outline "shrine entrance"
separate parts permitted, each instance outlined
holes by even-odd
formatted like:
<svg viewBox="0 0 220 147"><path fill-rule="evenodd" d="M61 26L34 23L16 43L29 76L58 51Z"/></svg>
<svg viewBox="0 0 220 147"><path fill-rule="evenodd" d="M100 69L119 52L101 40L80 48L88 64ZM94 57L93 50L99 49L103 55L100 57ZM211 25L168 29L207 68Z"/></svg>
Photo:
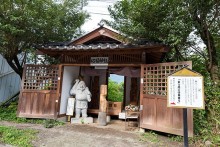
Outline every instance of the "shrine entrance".
<svg viewBox="0 0 220 147"><path fill-rule="evenodd" d="M161 43L145 41L145 42L140 41L139 44L135 44L129 43L124 40L120 40L120 34L102 26L99 28L67 44L49 45L38 47L38 51L45 55L52 57L57 60L60 64L56 65L26 65L24 68L19 102L18 117L40 118L51 118L56 119L57 117L66 116L66 110L67 100L70 96L69 92L75 79L80 75L84 76L85 83L92 93L92 100L89 105L88 113L94 114L99 112L100 85L107 85L108 78L109 74L117 74L125 77L125 86L124 98L119 110L119 111L111 110L106 111L111 115L118 115L119 112L125 109L125 106L129 104L134 104L140 107L140 128L149 129L164 132L180 135L183 135L182 114L182 109L167 108L166 89L167 91L166 79L168 75L184 66L192 66L192 62L161 63L169 50L169 47ZM97 68L97 66L92 65L92 58L103 58L107 59L104 69ZM193 132L193 115L192 110L188 110L189 115L188 116L189 136L192 136ZM111 106L115 106L114 102Z"/></svg>

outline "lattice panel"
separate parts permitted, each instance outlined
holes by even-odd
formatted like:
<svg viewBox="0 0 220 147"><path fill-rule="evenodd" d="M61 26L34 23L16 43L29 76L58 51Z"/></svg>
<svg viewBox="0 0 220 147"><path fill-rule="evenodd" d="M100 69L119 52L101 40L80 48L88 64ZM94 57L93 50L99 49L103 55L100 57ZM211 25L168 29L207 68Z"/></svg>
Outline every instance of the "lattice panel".
<svg viewBox="0 0 220 147"><path fill-rule="evenodd" d="M58 66L46 66L40 65L42 66L27 65L26 68L23 78L23 89L28 90L57 90L58 82L58 73L59 69Z"/></svg>
<svg viewBox="0 0 220 147"><path fill-rule="evenodd" d="M90 58L93 57L101 56L102 57L109 57L109 63L112 64L119 64L134 63L142 63L142 53L140 52L135 52L131 53L124 53L116 54L110 53L102 53L101 55L95 54L86 54L82 56L82 54L77 53L73 55L64 55L62 61L60 62L64 63L81 64L90 64Z"/></svg>
<svg viewBox="0 0 220 147"><path fill-rule="evenodd" d="M159 95L163 96L167 95L167 76L171 74L175 71L184 67L185 66L189 66L190 69L191 67L191 62L177 62L175 63L174 62L170 63L154 64L149 65L145 65L142 70L143 80L143 94L152 95Z"/></svg>

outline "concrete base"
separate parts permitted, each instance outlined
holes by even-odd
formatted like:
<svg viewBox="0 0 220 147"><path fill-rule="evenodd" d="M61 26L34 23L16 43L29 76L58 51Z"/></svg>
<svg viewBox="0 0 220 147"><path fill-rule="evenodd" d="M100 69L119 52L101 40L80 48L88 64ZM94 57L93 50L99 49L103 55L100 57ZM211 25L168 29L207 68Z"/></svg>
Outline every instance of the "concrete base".
<svg viewBox="0 0 220 147"><path fill-rule="evenodd" d="M98 115L98 124L102 126L106 126L107 124L107 116L105 112L99 112Z"/></svg>
<svg viewBox="0 0 220 147"><path fill-rule="evenodd" d="M111 116L106 116L106 121L107 123L111 122ZM98 123L98 118L93 118L93 122L96 123Z"/></svg>
<svg viewBox="0 0 220 147"><path fill-rule="evenodd" d="M71 118L71 124L88 124L93 123L93 117L88 117L84 118Z"/></svg>

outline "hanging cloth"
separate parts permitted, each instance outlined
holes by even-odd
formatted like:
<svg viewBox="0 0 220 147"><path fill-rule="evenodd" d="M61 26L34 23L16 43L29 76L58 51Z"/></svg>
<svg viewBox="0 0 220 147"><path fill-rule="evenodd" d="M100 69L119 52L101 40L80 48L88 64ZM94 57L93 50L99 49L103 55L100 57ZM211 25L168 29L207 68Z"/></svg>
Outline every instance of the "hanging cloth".
<svg viewBox="0 0 220 147"><path fill-rule="evenodd" d="M140 77L140 68L126 67L122 67L124 68L109 68L109 72L114 74L130 77Z"/></svg>

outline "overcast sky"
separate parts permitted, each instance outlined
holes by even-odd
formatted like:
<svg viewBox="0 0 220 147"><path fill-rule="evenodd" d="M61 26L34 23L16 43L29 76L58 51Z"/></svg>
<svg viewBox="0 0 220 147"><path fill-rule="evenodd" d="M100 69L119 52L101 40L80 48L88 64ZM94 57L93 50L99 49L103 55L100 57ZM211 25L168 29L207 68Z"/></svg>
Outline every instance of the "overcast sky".
<svg viewBox="0 0 220 147"><path fill-rule="evenodd" d="M110 16L108 10L108 6L112 5L119 0L88 0L88 5L86 5L83 9L87 11L90 15L90 19L83 25L81 29L86 32L89 32L99 27L98 24L102 19L105 19L110 20Z"/></svg>

